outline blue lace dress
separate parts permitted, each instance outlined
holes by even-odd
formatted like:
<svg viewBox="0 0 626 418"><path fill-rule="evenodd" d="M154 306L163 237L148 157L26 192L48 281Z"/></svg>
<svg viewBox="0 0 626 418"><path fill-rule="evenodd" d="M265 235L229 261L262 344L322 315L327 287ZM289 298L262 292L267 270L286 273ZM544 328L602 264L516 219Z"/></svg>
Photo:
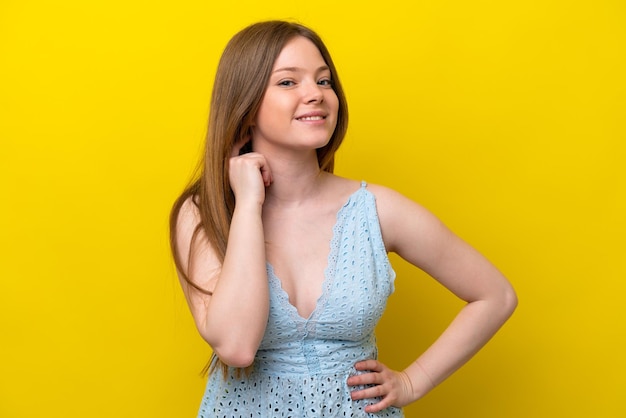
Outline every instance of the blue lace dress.
<svg viewBox="0 0 626 418"><path fill-rule="evenodd" d="M361 188L350 196L347 202L338 212L321 295L314 310L308 318L303 318L291 303L271 265L266 265L270 289L270 311L265 335L257 353L252 372L248 375L229 370L226 379L218 368L209 377L199 412L198 418L222 418L257 417L267 418L292 417L404 417L401 409L390 407L376 414L366 413L364 407L376 401L372 399L352 401L350 391L357 389L346 384L347 377L360 373L352 367L357 361L377 358L377 352L374 329L384 310L388 296L392 293L395 274L389 262L382 238L374 197L363 183Z"/></svg>

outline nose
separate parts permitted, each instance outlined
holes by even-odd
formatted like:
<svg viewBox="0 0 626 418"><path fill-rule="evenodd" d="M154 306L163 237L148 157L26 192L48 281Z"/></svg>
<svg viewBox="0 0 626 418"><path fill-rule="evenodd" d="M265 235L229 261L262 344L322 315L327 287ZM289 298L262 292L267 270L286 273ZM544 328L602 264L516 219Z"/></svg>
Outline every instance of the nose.
<svg viewBox="0 0 626 418"><path fill-rule="evenodd" d="M323 87L316 83L318 82L313 81L305 83L303 95L303 98L306 103L320 103L324 101Z"/></svg>

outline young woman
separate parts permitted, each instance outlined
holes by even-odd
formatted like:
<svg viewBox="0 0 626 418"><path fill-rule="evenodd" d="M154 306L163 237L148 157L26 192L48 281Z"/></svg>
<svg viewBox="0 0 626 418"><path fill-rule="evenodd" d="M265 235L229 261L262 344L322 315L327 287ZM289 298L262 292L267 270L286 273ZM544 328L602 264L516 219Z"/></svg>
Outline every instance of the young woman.
<svg viewBox="0 0 626 418"><path fill-rule="evenodd" d="M388 188L332 175L334 156L347 129L347 106L337 73L326 47L315 33L302 25L279 21L256 23L238 33L228 44L221 59L214 84L205 155L199 178L176 201L171 216L172 248L184 292L199 331L215 353L199 417L403 417L401 407L419 399L467 361L494 335L516 307L516 296L509 283L495 267L419 205ZM395 252L439 281L467 304L435 343L402 371L393 371L377 360L374 328L393 289L394 274L386 253Z"/></svg>

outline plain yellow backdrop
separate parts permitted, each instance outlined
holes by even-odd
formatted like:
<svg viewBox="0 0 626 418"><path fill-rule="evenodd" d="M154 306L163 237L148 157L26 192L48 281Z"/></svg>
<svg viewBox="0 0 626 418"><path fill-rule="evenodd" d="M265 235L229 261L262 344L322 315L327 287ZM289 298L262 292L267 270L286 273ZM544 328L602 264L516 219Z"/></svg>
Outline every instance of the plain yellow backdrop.
<svg viewBox="0 0 626 418"><path fill-rule="evenodd" d="M425 205L502 269L519 292L520 306L510 321L476 358L424 399L406 409L407 417L607 417L625 417L626 331L623 311L625 287L626 7L622 0L556 1L405 1L312 3L277 0L224 2L191 0L165 1L0 0L0 418L58 417L194 417L205 385L198 373L210 355L209 348L196 333L176 279L167 244L167 218L170 205L190 177L201 150L215 65L226 41L248 23L271 18L293 19L311 26L324 37L334 57L350 102L351 126L337 163L338 174L391 186ZM378 329L381 358L398 369L414 359L441 331L462 305L434 281L394 257L398 288Z"/></svg>

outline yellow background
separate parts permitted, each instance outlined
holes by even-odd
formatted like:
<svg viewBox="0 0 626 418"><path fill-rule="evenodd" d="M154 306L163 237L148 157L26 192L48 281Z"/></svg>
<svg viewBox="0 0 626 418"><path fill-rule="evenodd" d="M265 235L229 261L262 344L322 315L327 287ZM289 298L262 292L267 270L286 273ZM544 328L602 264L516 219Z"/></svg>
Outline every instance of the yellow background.
<svg viewBox="0 0 626 418"><path fill-rule="evenodd" d="M345 145L338 155L338 174L391 186L424 204L498 265L516 286L521 304L510 322L472 362L424 399L406 409L407 417L626 417L624 304L625 274L626 6L622 0L433 1L332 2L252 1L56 1L0 0L0 417L194 417L205 384L198 374L210 352L196 332L176 280L167 245L167 217L170 205L190 177L202 144L214 68L225 43L237 30L254 21L271 18L293 18L320 31L334 56L350 102L351 124ZM461 304L426 276L393 258L398 274L397 291L379 328L381 357L396 368L408 364L431 342L457 311Z"/></svg>

